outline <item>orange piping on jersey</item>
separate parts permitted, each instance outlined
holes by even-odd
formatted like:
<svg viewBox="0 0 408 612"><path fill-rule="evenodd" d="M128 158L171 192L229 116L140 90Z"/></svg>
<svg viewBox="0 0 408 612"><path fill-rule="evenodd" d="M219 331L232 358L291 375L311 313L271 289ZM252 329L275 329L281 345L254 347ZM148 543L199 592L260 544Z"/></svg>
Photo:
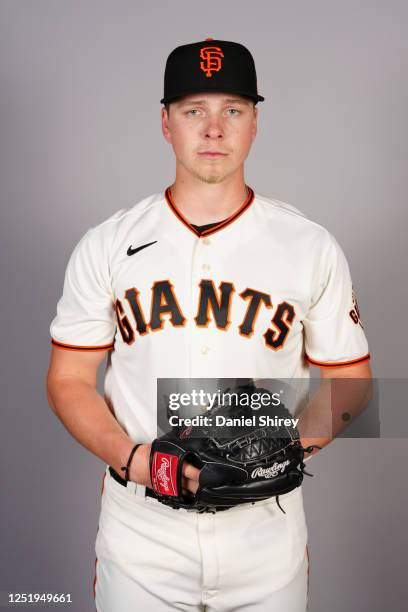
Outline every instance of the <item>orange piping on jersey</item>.
<svg viewBox="0 0 408 612"><path fill-rule="evenodd" d="M248 186L249 191L249 195L244 203L238 211L237 211L230 217L226 219L217 225L202 232L201 236L206 236L210 234L215 233L233 222L243 214L247 209L253 201L254 197L254 191Z"/></svg>
<svg viewBox="0 0 408 612"><path fill-rule="evenodd" d="M70 345L59 342L52 338L51 340L51 344L65 350L87 351L96 352L94 351L108 350L114 348L114 343L106 345L98 346L84 346Z"/></svg>
<svg viewBox="0 0 408 612"><path fill-rule="evenodd" d="M254 200L255 195L253 189L248 186L248 195L241 207L231 216L213 227L206 230L201 233L196 230L188 221L176 206L172 197L170 187L165 190L165 198L167 203L172 211L183 224L198 237L203 237L214 233L222 229L233 222L247 210Z"/></svg>
<svg viewBox="0 0 408 612"><path fill-rule="evenodd" d="M313 360L305 354L305 360L314 365L325 368L332 368L345 366L357 364L365 361L371 358L369 353L362 357L353 360L334 363L326 362L321 362Z"/></svg>

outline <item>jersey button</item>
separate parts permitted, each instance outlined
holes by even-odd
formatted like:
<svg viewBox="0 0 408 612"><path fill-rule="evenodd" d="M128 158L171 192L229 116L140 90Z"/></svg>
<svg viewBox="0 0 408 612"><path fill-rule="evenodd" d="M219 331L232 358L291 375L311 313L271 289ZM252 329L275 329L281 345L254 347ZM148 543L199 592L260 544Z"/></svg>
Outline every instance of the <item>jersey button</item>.
<svg viewBox="0 0 408 612"><path fill-rule="evenodd" d="M209 351L210 350L208 346L204 345L201 348L201 352L203 355L207 355Z"/></svg>
<svg viewBox="0 0 408 612"><path fill-rule="evenodd" d="M210 245L211 242L209 238L205 237L204 237L202 241L203 244L207 246Z"/></svg>
<svg viewBox="0 0 408 612"><path fill-rule="evenodd" d="M211 270L211 266L208 264L204 263L203 265L202 263L202 269L205 273L206 272Z"/></svg>

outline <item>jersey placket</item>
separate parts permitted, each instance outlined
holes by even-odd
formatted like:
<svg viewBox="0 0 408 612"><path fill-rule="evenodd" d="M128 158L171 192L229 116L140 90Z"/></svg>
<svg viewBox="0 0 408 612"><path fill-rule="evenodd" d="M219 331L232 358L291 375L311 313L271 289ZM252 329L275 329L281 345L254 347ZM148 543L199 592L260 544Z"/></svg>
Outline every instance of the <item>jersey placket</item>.
<svg viewBox="0 0 408 612"><path fill-rule="evenodd" d="M211 235L198 238L192 256L192 264L191 285L190 290L193 297L192 302L192 306L196 311L191 313L190 342L190 377L196 378L209 376L212 351L214 350L213 339L213 334L211 328L213 321L209 322L208 327L204 328L197 325L194 319L197 316L200 292L200 282L204 279L211 279L213 266L214 239ZM203 334L203 329L207 332Z"/></svg>

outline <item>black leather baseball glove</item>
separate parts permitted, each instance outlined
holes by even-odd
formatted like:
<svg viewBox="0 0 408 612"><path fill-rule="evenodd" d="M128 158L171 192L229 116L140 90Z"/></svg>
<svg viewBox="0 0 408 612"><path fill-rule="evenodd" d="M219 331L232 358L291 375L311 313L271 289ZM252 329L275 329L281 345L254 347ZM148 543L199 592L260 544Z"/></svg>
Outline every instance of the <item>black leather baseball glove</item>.
<svg viewBox="0 0 408 612"><path fill-rule="evenodd" d="M226 391L236 397L227 405L213 406L208 416L212 418L210 424L199 427L175 427L169 432L153 441L150 456L150 473L155 497L162 503L176 509L183 508L198 512L214 512L227 509L240 504L252 503L275 496L280 509L285 512L279 503L279 497L301 485L305 472L304 455L311 452L315 446L302 447L297 428L287 424L293 417L282 404L255 411L250 405L242 405L241 398L261 393L271 395L269 391L249 385ZM187 461L200 469L199 487L195 495L182 493L182 465ZM278 424L262 424L262 416ZM232 418L237 419L242 425L229 424ZM220 426L217 422L226 423Z"/></svg>

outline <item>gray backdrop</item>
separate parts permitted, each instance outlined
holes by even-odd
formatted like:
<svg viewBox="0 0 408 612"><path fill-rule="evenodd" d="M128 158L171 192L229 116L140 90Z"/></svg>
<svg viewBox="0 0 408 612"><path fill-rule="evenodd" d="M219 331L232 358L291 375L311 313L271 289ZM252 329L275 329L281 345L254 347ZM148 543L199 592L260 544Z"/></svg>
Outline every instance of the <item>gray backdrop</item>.
<svg viewBox="0 0 408 612"><path fill-rule="evenodd" d="M377 377L407 377L407 329L403 321L408 305L406 276L407 246L406 166L407 154L407 4L402 0L365 1L291 0L185 2L66 0L0 0L0 107L1 254L3 323L2 338L2 386L5 396L1 433L1 504L0 591L70 591L75 601L71 609L83 612L93 611L92 584L103 464L70 437L48 407L44 388L49 356L49 326L62 290L63 276L69 255L83 233L122 207L130 207L147 194L164 189L173 180L174 157L160 130L160 103L165 58L175 46L209 37L236 40L248 46L255 56L261 94L259 133L247 163L246 181L260 193L291 203L328 228L340 242L349 261ZM406 609L406 469L408 446L406 440L337 440L309 463L317 477L307 481L304 491L310 538L311 576L311 612L381 612L386 606L396 612Z"/></svg>

